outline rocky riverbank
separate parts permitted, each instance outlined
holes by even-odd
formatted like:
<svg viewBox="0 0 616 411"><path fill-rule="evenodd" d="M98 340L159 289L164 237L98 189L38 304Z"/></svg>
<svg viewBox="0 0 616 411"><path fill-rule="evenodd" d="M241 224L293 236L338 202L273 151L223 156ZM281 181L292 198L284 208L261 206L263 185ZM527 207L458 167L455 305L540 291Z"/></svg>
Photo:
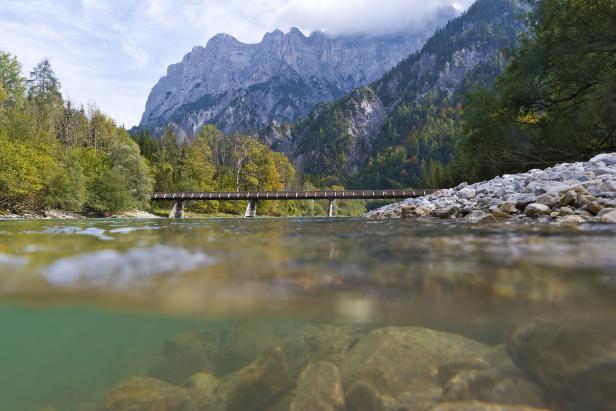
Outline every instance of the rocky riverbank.
<svg viewBox="0 0 616 411"><path fill-rule="evenodd" d="M44 211L25 211L18 213L8 212L0 213L0 219L26 219L30 220L43 219L68 219L101 218L136 219L145 219L160 218L159 216L143 210L131 210L106 216L100 215L88 215L60 210L46 210Z"/></svg>
<svg viewBox="0 0 616 411"><path fill-rule="evenodd" d="M552 222L578 224L588 222L616 223L616 153L598 155L587 162L565 163L542 170L536 169L525 173L500 176L488 181L472 184L463 183L454 188L442 190L432 195L413 199L380 208L364 215L369 218L381 219L394 218L425 218L460 219L471 222L535 219Z"/></svg>
<svg viewBox="0 0 616 411"><path fill-rule="evenodd" d="M172 337L166 344L160 360L147 377L133 377L112 388L98 406L92 408L98 411L185 411L192 410L233 411L237 410L290 411L326 410L331 411L476 411L603 410L614 409L616 398L611 389L616 377L613 361L615 351L613 327L583 318L571 317L567 319L536 319L517 326L503 344L491 346L461 335L421 327L361 326L344 326L329 324L310 324L283 335L251 324L241 324L228 331L197 330Z"/></svg>

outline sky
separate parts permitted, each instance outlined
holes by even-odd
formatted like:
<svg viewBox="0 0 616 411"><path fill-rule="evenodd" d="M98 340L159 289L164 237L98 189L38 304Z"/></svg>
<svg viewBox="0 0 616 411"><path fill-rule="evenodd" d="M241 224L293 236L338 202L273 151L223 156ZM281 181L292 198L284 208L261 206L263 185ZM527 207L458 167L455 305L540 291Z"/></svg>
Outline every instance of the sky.
<svg viewBox="0 0 616 411"><path fill-rule="evenodd" d="M127 128L138 124L151 88L166 71L166 66L180 61L194 46L206 44L208 39L220 32L229 33L243 42L252 43L259 42L265 33L278 29L286 32L292 27L299 27L306 35L315 30L323 30L333 35L363 33L378 35L394 31L420 29L423 23L437 10L447 5L453 5L461 10L466 9L474 0L0 0L0 50L15 54L22 64L26 77L35 64L45 57L49 59L62 85L62 93L76 105L95 105Z"/></svg>

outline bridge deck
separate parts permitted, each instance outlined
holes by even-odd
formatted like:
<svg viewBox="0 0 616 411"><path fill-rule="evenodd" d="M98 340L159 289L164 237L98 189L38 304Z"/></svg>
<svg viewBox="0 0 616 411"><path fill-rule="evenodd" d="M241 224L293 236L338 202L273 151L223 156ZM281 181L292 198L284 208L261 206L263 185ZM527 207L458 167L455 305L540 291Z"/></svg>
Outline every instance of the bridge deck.
<svg viewBox="0 0 616 411"><path fill-rule="evenodd" d="M327 199L331 200L336 199L389 199L418 197L431 194L437 191L432 189L400 189L396 190L359 190L325 191L306 191L284 192L189 192L167 193L153 193L151 199L155 201L172 200L178 201L185 200L286 200Z"/></svg>

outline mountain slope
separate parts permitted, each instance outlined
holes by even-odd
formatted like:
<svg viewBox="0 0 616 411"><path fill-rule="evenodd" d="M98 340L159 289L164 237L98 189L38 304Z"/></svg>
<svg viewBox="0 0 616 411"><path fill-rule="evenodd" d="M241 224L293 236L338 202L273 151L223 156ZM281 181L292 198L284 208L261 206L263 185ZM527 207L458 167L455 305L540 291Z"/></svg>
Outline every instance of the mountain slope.
<svg viewBox="0 0 616 411"><path fill-rule="evenodd" d="M520 16L525 10L518 0L478 0L468 11L439 30L427 42L421 51L410 56L370 86L356 90L336 102L319 106L305 119L284 130L276 124L266 129L261 136L265 141L274 141L317 183L393 187L430 183L430 178L437 178L442 165L450 161L464 93L474 84L491 83L502 70L506 61L503 49L513 46L524 26Z"/></svg>
<svg viewBox="0 0 616 411"><path fill-rule="evenodd" d="M245 44L226 34L220 34L212 38L205 47L196 47L177 64L172 65L150 92L140 127L153 129L173 123L187 136L193 135L205 124L215 124L226 132L251 130L260 128L274 120L281 122L292 122L304 117L320 102L331 101L344 95L351 90L376 80L411 53L419 49L434 30L456 14L455 8L446 8L428 25L428 29L418 33L405 33L375 37L360 35L331 37L321 32L314 32L308 38L295 28L286 34L278 30L267 34L259 44Z"/></svg>

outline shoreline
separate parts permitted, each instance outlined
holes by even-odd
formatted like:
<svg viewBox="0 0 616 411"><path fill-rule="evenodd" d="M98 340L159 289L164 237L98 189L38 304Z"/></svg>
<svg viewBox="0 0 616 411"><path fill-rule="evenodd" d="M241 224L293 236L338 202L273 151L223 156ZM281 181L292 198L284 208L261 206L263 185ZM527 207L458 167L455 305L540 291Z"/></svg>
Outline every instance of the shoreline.
<svg viewBox="0 0 616 411"><path fill-rule="evenodd" d="M444 189L432 195L410 199L370 211L363 216L370 219L390 219L401 218L458 220L472 223L502 221L538 221L570 224L595 223L607 223L616 224L616 153L608 153L595 156L587 162L563 163L542 170L534 169L524 173L503 175L490 180L473 184L463 183L454 188Z"/></svg>

